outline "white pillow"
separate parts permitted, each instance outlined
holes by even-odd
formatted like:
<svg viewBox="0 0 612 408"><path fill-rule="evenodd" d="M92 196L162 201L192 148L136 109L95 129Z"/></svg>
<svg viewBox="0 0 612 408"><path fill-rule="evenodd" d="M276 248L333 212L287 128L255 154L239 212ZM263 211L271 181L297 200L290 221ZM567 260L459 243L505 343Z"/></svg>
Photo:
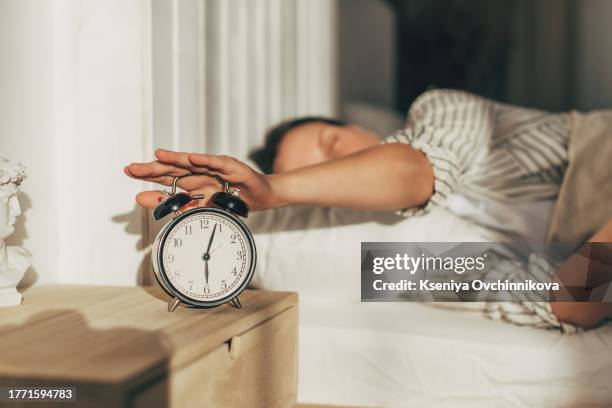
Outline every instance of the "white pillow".
<svg viewBox="0 0 612 408"><path fill-rule="evenodd" d="M360 300L361 241L406 242L484 242L496 240L491 232L453 214L442 208L436 208L424 216L402 218L390 212L375 212L316 207L290 207L251 214L247 222L253 231L258 251L258 265L252 286L271 290L296 291L304 298L337 300L342 299Z"/></svg>

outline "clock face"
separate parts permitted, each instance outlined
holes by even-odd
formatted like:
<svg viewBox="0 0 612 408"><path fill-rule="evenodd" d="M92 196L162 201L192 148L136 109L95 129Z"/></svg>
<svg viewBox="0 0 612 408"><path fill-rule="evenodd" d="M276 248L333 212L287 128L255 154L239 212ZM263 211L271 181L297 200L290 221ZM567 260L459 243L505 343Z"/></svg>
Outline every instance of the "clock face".
<svg viewBox="0 0 612 408"><path fill-rule="evenodd" d="M245 231L236 221L219 211L199 211L178 219L176 223L170 227L162 243L161 254L162 270L172 287L186 297L199 302L213 302L227 298L244 287L246 279L250 279L254 253L250 238Z"/></svg>

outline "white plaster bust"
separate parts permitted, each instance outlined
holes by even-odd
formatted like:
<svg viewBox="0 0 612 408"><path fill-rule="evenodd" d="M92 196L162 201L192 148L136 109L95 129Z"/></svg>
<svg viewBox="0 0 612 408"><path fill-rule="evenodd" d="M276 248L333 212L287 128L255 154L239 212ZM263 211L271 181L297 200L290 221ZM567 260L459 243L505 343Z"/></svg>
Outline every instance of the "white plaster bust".
<svg viewBox="0 0 612 408"><path fill-rule="evenodd" d="M21 209L17 197L19 193L19 186L26 176L24 167L0 157L0 306L12 306L21 304L22 296L16 288L31 263L31 254L23 248L15 246L6 246L5 239L13 233L16 220L21 213Z"/></svg>

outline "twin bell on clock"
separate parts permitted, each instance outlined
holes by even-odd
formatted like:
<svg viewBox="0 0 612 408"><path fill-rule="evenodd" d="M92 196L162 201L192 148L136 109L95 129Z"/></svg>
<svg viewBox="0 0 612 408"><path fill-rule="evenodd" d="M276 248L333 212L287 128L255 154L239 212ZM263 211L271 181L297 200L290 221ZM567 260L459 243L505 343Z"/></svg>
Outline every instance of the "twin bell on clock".
<svg viewBox="0 0 612 408"><path fill-rule="evenodd" d="M161 230L155 240L151 256L155 277L160 285L172 298L168 305L168 310L172 312L181 304L198 308L210 308L229 302L238 309L242 308L237 296L250 284L256 265L256 247L251 233L240 217L248 217L249 206L239 197L240 190L236 187L232 190L228 184L224 184L224 191L214 194L211 199L217 207L197 207L183 212L179 210L193 200L198 200L204 197L177 191L177 183L180 177L175 177L171 193L165 193L165 199L154 209L153 216L155 220L159 220L171 214L175 215Z"/></svg>

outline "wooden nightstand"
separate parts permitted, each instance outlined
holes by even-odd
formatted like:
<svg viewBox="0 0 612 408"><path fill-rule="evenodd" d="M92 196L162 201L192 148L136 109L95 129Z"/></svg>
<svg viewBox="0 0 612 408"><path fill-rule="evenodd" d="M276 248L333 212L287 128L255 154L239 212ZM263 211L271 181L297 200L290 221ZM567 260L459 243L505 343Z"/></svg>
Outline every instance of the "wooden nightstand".
<svg viewBox="0 0 612 408"><path fill-rule="evenodd" d="M157 288L100 287L92 286L48 286L32 288L25 293L24 305L0 309L0 386L52 386L67 385L76 387L77 403L68 403L62 406L90 407L290 407L295 404L297 394L298 301L296 293L247 291L240 295L243 311L227 305L207 310L179 308L173 314L167 311L165 295Z"/></svg>

